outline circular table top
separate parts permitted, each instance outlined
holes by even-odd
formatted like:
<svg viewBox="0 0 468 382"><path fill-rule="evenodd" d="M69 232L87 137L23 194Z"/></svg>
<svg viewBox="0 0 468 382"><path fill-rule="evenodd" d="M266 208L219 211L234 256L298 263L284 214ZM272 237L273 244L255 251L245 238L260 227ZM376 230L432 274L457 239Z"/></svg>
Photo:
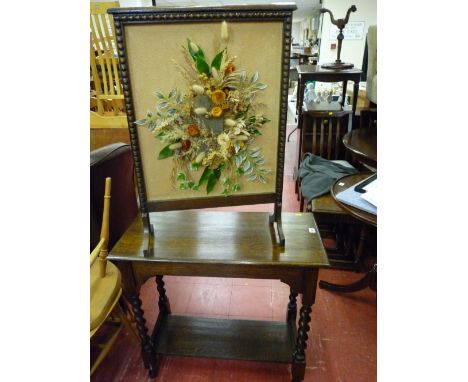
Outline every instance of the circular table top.
<svg viewBox="0 0 468 382"><path fill-rule="evenodd" d="M344 146L365 163L375 166L377 165L377 130L373 128L358 128L351 131L344 135L343 140Z"/></svg>
<svg viewBox="0 0 468 382"><path fill-rule="evenodd" d="M361 173L357 174L347 175L337 180L333 185L331 189L331 195L338 205L351 215L359 220L374 226L377 226L377 215L372 214L358 208L353 207L344 203L343 203L336 199L336 195L345 190L355 185L361 181L372 175L372 173Z"/></svg>

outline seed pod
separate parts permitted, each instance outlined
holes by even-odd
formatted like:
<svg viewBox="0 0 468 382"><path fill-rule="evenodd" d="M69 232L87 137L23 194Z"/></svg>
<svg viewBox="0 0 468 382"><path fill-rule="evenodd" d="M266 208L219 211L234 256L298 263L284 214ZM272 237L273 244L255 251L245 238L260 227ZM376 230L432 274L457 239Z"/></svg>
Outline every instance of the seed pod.
<svg viewBox="0 0 468 382"><path fill-rule="evenodd" d="M204 88L202 86L198 85L197 86L196 84L192 86L193 91L198 94L201 95L204 93Z"/></svg>
<svg viewBox="0 0 468 382"><path fill-rule="evenodd" d="M190 46L194 54L198 52L199 50L199 48L195 43L191 42L190 41Z"/></svg>
<svg viewBox="0 0 468 382"><path fill-rule="evenodd" d="M229 127L232 127L236 125L236 122L233 120L228 118L224 120L224 124Z"/></svg>
<svg viewBox="0 0 468 382"><path fill-rule="evenodd" d="M236 135L236 140L241 141L247 141L248 139L248 137L244 135L238 135L237 137Z"/></svg>
<svg viewBox="0 0 468 382"><path fill-rule="evenodd" d="M223 43L227 43L228 41L228 29L227 22L225 21L223 21L221 25L221 39Z"/></svg>
<svg viewBox="0 0 468 382"><path fill-rule="evenodd" d="M204 153L206 152L200 152L202 153L198 154L195 160L196 163L200 163L204 158L206 154Z"/></svg>
<svg viewBox="0 0 468 382"><path fill-rule="evenodd" d="M203 107L198 107L200 108L195 108L194 110L195 114L199 115L203 115L207 113L207 109Z"/></svg>
<svg viewBox="0 0 468 382"><path fill-rule="evenodd" d="M177 143L171 144L169 147L169 149L173 150L178 149L182 147L182 143L178 142Z"/></svg>

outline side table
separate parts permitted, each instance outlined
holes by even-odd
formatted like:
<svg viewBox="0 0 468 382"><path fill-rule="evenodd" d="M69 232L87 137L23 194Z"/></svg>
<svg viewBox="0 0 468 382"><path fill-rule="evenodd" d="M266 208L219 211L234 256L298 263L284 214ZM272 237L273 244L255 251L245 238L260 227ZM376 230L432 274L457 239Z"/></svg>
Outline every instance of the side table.
<svg viewBox="0 0 468 382"><path fill-rule="evenodd" d="M132 305L141 342L143 362L151 377L156 377L160 354L236 359L287 363L291 364L292 382L303 381L305 370L305 350L307 345L310 317L315 297L319 269L330 265L312 214L282 213L283 232L286 238L285 246L279 246L274 238L275 232L268 223L268 213L249 212L177 211L150 213L150 219L156 230L152 256L144 257L144 228L140 217L136 219L112 250L107 258L118 266L121 272L124 292ZM172 314L162 275L253 278L262 279L279 279L290 286L289 304L285 309L285 318L284 322L270 321L234 320L183 316ZM159 307L159 314L152 333L148 332L139 295L140 286L155 275L159 296L154 299ZM302 294L302 303L298 325L296 319L298 294Z"/></svg>
<svg viewBox="0 0 468 382"><path fill-rule="evenodd" d="M375 167L377 166L377 130L374 128L357 128L347 133L343 138L343 144L351 153L353 157L365 164Z"/></svg>
<svg viewBox="0 0 468 382"><path fill-rule="evenodd" d="M348 80L349 81L353 81L353 92L351 122L353 121L356 111L360 79L363 72L359 69L339 70L341 71L323 69L318 65L297 65L296 67L298 74L298 87L296 108L297 120L297 129L303 129L303 106L305 86L307 81L332 82L343 82L343 94L341 104L342 108L344 105ZM300 134L298 141L297 166L294 171L296 175L299 167L302 154L303 144L301 138L302 134ZM298 193L298 183L296 182L295 192Z"/></svg>
<svg viewBox="0 0 468 382"><path fill-rule="evenodd" d="M332 187L331 194L336 203L344 210L357 219L367 224L361 231L360 246L363 247L367 242L369 235L369 230L373 227L377 227L377 215L375 215L341 202L337 200L336 195L354 185L367 178L371 174L360 174L347 175L337 180ZM377 264L375 263L371 269L363 278L354 283L347 285L340 285L334 284L321 280L318 286L322 289L326 289L331 291L348 293L358 291L368 287L375 291L377 290ZM359 248L358 252L363 250Z"/></svg>

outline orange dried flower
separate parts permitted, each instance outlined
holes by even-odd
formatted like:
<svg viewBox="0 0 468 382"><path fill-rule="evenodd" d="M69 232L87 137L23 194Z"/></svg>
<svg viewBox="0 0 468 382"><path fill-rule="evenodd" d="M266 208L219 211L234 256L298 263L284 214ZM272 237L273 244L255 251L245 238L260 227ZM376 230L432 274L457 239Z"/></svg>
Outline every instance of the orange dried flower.
<svg viewBox="0 0 468 382"><path fill-rule="evenodd" d="M225 70L225 75L228 75L234 72L235 68L235 66L231 63L229 63Z"/></svg>
<svg viewBox="0 0 468 382"><path fill-rule="evenodd" d="M219 117L221 116L223 111L221 107L217 106L216 106L211 109L211 113L213 117Z"/></svg>
<svg viewBox="0 0 468 382"><path fill-rule="evenodd" d="M217 105L218 105L222 104L225 100L226 98L226 94L221 90L218 89L211 92L211 98L213 102Z"/></svg>
<svg viewBox="0 0 468 382"><path fill-rule="evenodd" d="M182 148L181 146L182 150L186 151L190 148L191 144L191 141L189 140L181 140Z"/></svg>
<svg viewBox="0 0 468 382"><path fill-rule="evenodd" d="M190 124L189 126L188 124L187 130L188 134L193 137L199 135L200 131L197 125L195 124Z"/></svg>

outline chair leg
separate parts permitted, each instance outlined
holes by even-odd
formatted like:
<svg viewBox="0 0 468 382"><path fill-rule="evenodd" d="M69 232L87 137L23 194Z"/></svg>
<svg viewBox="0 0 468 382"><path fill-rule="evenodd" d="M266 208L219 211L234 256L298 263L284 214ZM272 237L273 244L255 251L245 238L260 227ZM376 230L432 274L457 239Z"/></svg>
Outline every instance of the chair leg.
<svg viewBox="0 0 468 382"><path fill-rule="evenodd" d="M126 314L123 310L121 306L118 304L116 306L116 314L120 319L122 323L127 329L134 341L134 342L138 343L139 342L139 338L135 330L131 324Z"/></svg>
<svg viewBox="0 0 468 382"><path fill-rule="evenodd" d="M94 375L93 374L98 367L102 362L112 347L116 340L123 326L120 326L115 332L109 340L104 346L95 361L91 367L90 375Z"/></svg>

